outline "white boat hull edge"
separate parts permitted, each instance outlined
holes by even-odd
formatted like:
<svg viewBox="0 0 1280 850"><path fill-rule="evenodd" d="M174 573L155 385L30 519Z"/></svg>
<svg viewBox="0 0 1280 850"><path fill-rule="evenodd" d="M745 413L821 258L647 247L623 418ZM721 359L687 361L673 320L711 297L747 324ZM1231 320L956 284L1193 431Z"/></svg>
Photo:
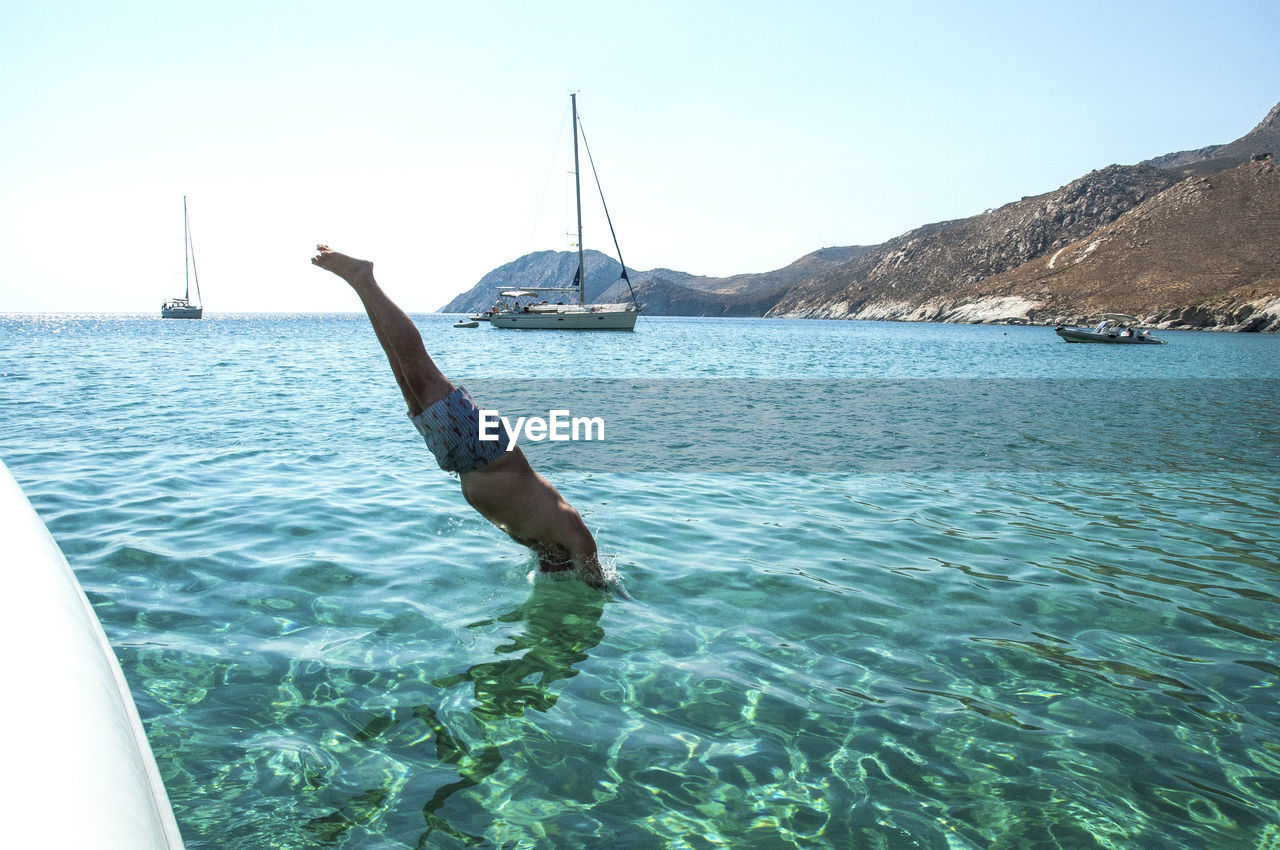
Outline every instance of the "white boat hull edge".
<svg viewBox="0 0 1280 850"><path fill-rule="evenodd" d="M638 316L637 311L617 311L611 312L522 313L495 313L490 320L491 325L498 328L517 329L596 330L633 330Z"/></svg>
<svg viewBox="0 0 1280 850"><path fill-rule="evenodd" d="M7 468L0 461L0 528L4 529L6 587L0 595L0 630L3 667L8 685L3 705L6 809L14 813L0 832L0 845L17 848L93 848L99 850L179 850L184 847L169 801L126 681L94 611L60 549Z"/></svg>

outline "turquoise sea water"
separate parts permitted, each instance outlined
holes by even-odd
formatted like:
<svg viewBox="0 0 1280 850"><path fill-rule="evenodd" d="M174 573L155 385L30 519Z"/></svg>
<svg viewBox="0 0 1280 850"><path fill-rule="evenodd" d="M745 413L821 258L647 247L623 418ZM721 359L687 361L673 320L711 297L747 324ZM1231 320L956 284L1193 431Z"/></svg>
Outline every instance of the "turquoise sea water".
<svg viewBox="0 0 1280 850"><path fill-rule="evenodd" d="M451 329L449 317L419 316L425 340L447 374L481 397L511 383L600 379L640 387L657 438L645 449L681 458L666 468L631 458L572 463L586 444L528 445L530 455L585 517L635 601L610 599L577 583L530 582L531 558L472 512L420 443L363 316L213 316L198 323L127 317L0 316L0 453L52 531L97 609L130 682L189 848L617 847L622 848L1280 847L1280 444L1275 423L1280 337L1170 333L1163 347L1066 346L1045 328L748 320L643 319L636 333L583 335ZM779 418L829 402L830 388L929 387L922 421L968 421L1008 407L1032 415L994 435L978 428L957 441L879 421L873 443L779 428L797 460L736 464L713 449L755 413L716 415L740 381L780 386ZM1139 470L1109 467L1124 449L1017 455L1026 445L1123 417L1127 402L1104 391L1137 383L1165 406ZM699 382L716 382L699 425L665 430L664 391L687 411ZM33 722L23 734L59 734L39 727L39 697L8 681L6 698L30 700ZM807 380L834 382L819 398L788 397ZM1060 403L1081 378L1083 397Z"/></svg>

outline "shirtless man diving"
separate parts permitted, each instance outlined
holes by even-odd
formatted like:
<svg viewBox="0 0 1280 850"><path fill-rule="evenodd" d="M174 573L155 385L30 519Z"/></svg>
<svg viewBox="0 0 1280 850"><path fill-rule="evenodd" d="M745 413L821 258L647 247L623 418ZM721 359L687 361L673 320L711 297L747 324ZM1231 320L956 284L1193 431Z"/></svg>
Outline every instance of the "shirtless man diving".
<svg viewBox="0 0 1280 850"><path fill-rule="evenodd" d="M345 280L360 298L408 406L408 414L444 470L459 473L463 496L474 509L520 544L537 553L542 573L576 572L585 582L598 587L605 586L594 540L579 514L545 478L534 472L518 445L507 451L509 439L504 429L498 442L479 441L478 412L467 392L449 382L427 354L421 335L410 318L381 290L374 278L372 262L358 260L319 245L311 262Z"/></svg>

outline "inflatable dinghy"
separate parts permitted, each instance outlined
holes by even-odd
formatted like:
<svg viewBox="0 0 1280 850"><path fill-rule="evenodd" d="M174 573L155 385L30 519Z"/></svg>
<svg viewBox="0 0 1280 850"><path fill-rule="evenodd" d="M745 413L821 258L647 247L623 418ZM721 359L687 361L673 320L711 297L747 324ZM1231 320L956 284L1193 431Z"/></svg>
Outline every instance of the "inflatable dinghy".
<svg viewBox="0 0 1280 850"><path fill-rule="evenodd" d="M0 561L5 584L0 600L0 667L5 677L3 708L6 822L0 833L0 845L15 848L66 848L102 850L182 850L182 840L132 696L99 621L57 544L4 464L0 462L0 530L4 554Z"/></svg>

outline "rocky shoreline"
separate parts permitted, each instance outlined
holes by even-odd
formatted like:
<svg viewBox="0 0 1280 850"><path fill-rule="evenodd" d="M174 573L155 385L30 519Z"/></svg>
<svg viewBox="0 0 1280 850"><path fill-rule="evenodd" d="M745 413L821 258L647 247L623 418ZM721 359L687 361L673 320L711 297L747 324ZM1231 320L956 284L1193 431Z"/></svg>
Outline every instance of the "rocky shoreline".
<svg viewBox="0 0 1280 850"><path fill-rule="evenodd" d="M1020 326L1088 326L1097 323L1098 314L1071 313L1046 315L1043 311L1033 309L1015 314L1006 309L1007 303L986 303L974 302L946 309L931 310L923 307L893 309L888 305L872 305L855 315L827 316L811 315L807 318L826 318L842 320L865 320ZM1200 305L1175 308L1164 312L1137 316L1143 327L1165 330L1184 330L1251 333L1280 333L1280 299L1268 305L1258 307L1247 305L1215 311Z"/></svg>

